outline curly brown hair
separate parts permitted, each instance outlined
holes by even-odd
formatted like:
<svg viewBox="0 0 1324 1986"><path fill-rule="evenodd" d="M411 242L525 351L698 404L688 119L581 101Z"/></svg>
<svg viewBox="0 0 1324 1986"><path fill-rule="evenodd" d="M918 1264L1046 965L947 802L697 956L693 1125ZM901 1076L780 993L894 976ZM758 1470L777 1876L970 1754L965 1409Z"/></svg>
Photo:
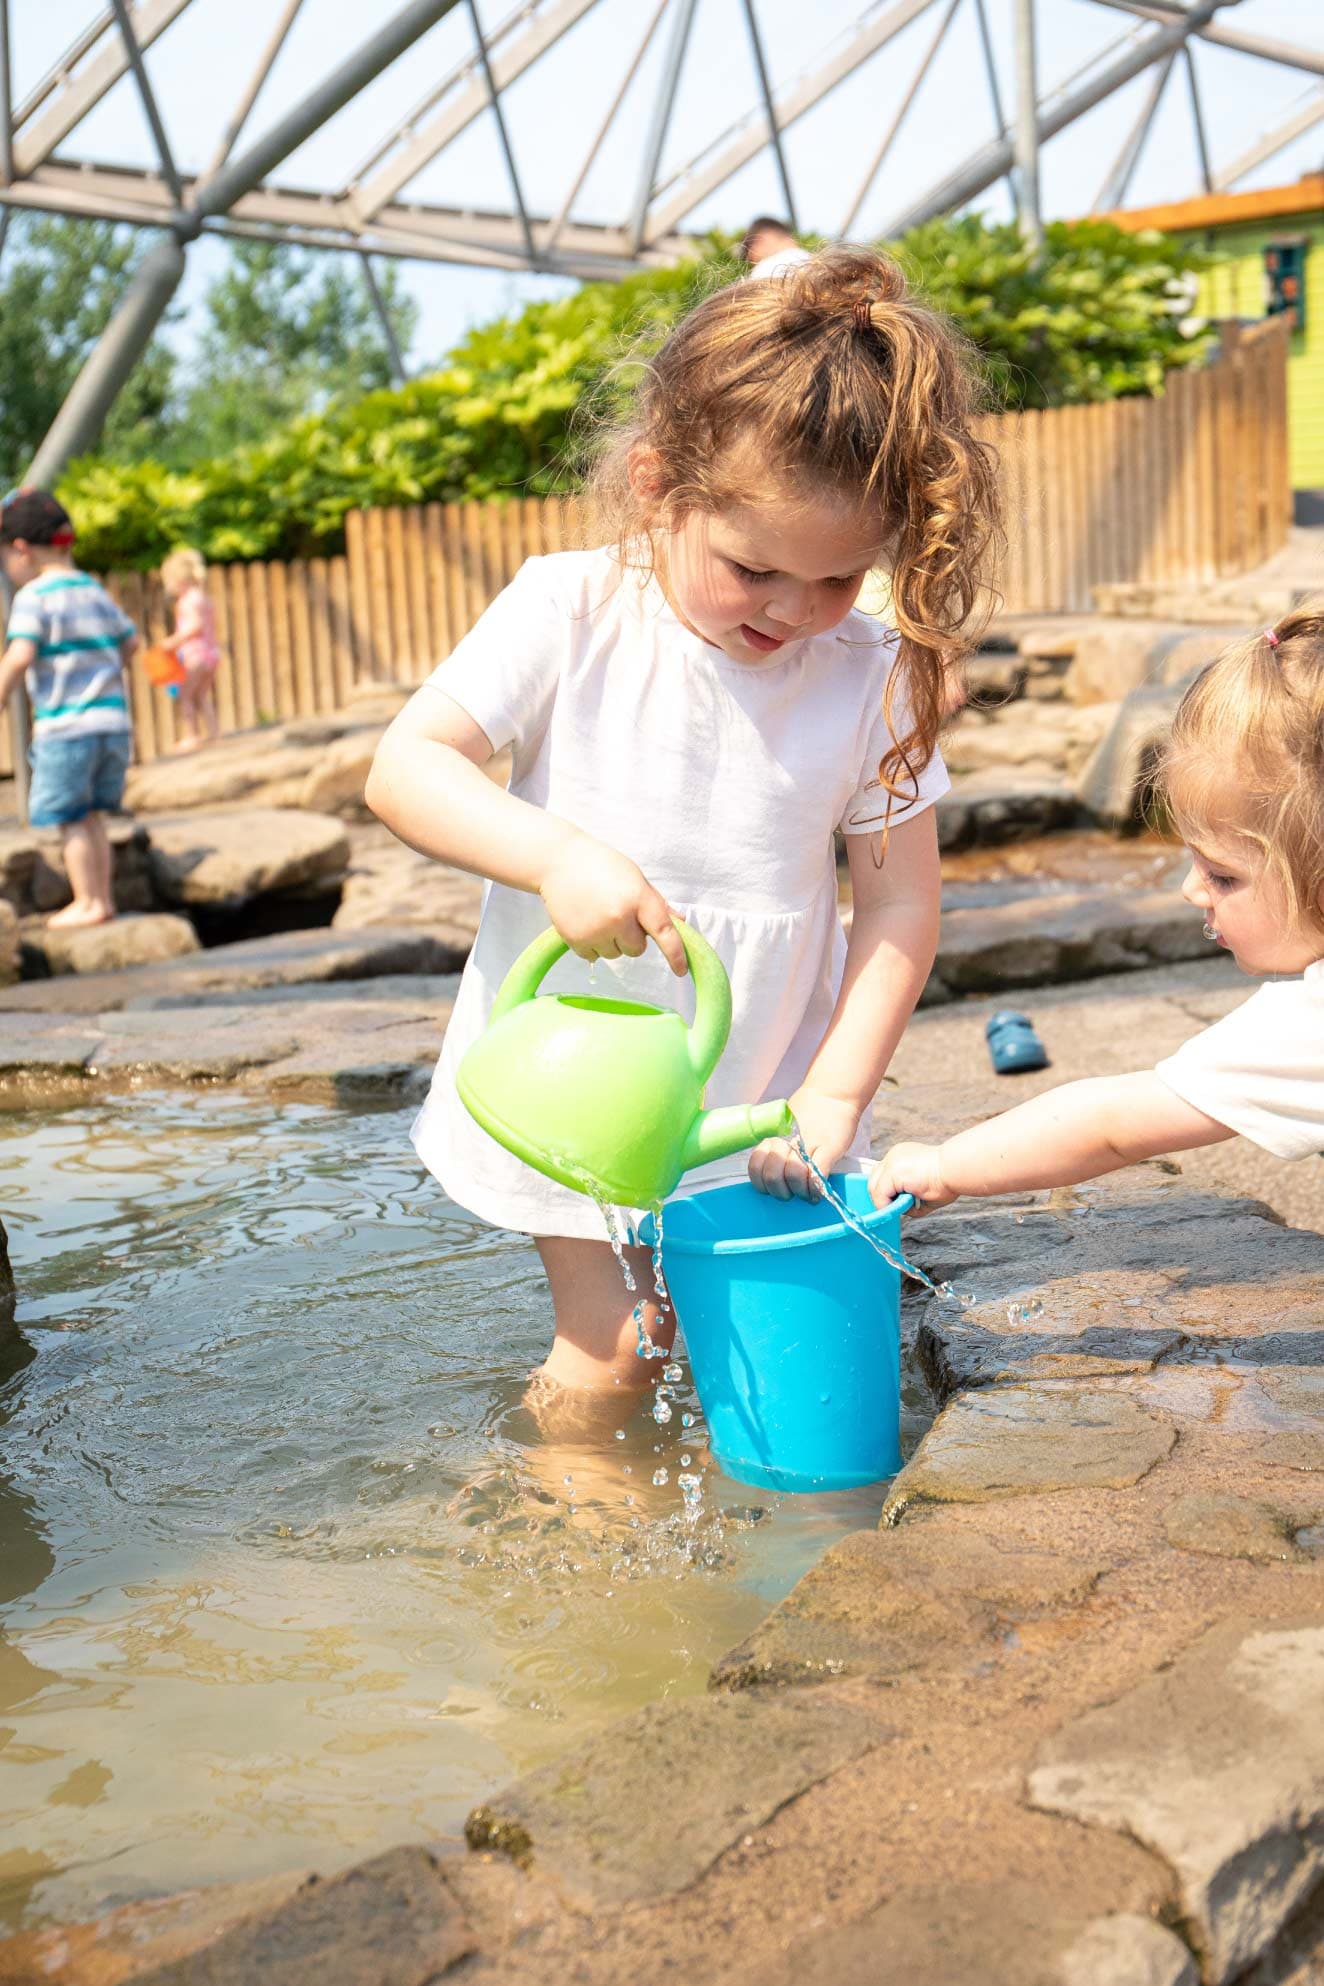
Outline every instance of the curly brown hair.
<svg viewBox="0 0 1324 1986"><path fill-rule="evenodd" d="M1159 768L1161 788L1178 828L1188 842L1229 835L1250 842L1279 881L1302 929L1324 936L1324 609L1295 610L1262 634L1236 645L1200 672L1180 704Z"/></svg>
<svg viewBox="0 0 1324 1986"><path fill-rule="evenodd" d="M879 541L891 547L891 614L901 639L886 698L889 722L895 688L904 687L912 721L877 769L890 802L909 799L936 746L945 692L944 669L969 650L993 605L992 570L1003 540L995 458L973 429L982 396L982 372L973 350L948 321L914 299L896 263L873 251L839 246L772 280L738 282L707 297L676 327L646 366L629 418L609 436L593 480L597 509L627 564L652 564L653 531L685 511L757 502L768 490L749 486L748 461L770 464L772 481L875 513ZM663 496L650 510L631 486L630 457L641 446L653 453Z"/></svg>

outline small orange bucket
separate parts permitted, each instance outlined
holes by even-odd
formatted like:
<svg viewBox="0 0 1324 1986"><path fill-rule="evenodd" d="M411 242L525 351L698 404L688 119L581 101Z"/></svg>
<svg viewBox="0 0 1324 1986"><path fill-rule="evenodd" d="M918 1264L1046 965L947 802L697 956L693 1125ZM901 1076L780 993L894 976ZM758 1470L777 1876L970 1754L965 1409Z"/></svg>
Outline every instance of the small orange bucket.
<svg viewBox="0 0 1324 1986"><path fill-rule="evenodd" d="M157 687L168 687L184 682L188 673L171 650L159 645L151 645L144 649L141 656L141 663L150 683Z"/></svg>

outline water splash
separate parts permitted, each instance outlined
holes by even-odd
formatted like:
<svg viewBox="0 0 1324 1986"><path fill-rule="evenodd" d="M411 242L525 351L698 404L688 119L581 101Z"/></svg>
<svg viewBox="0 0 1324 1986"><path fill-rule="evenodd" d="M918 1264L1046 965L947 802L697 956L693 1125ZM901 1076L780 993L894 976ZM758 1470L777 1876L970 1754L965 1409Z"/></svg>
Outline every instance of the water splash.
<svg viewBox="0 0 1324 1986"><path fill-rule="evenodd" d="M898 1251L893 1251L880 1235L866 1227L822 1172L809 1152L802 1133L796 1125L791 1142L797 1154L818 1183L824 1196L851 1230L866 1242L884 1261L904 1275L918 1282L943 1302L957 1301L967 1308L975 1299L957 1295L950 1282L936 1283L921 1269Z"/></svg>

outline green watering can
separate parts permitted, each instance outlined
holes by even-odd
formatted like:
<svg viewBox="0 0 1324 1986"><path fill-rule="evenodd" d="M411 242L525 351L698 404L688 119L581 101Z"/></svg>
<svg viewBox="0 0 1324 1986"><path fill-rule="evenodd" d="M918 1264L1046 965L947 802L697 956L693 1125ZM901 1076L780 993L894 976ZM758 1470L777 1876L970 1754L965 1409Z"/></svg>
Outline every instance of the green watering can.
<svg viewBox="0 0 1324 1986"><path fill-rule="evenodd" d="M726 1045L731 1023L731 989L721 961L702 937L677 921L695 987L696 1017L689 1027L674 1010L572 993L534 997L547 972L570 948L553 928L540 935L514 962L497 995L488 1027L462 1058L456 1077L460 1097L474 1118L498 1142L533 1167L567 1187L628 1206L656 1207L673 1191L685 1170L793 1131L794 1119L785 1100L703 1111L703 1090Z"/></svg>

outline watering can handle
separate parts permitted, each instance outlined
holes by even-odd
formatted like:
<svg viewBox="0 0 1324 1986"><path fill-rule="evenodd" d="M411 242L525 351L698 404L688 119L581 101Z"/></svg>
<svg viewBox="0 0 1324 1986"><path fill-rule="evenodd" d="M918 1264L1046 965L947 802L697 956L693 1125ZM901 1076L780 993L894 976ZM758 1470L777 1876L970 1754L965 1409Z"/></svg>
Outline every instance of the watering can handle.
<svg viewBox="0 0 1324 1986"><path fill-rule="evenodd" d="M689 1057L697 1077L706 1084L725 1047L731 1024L731 994L726 972L715 952L700 935L677 918L676 928L680 935L695 986L696 1014L689 1032ZM569 951L569 945L551 926L519 954L504 979L493 1004L489 1022L495 1022L516 1007L532 999L552 966Z"/></svg>

